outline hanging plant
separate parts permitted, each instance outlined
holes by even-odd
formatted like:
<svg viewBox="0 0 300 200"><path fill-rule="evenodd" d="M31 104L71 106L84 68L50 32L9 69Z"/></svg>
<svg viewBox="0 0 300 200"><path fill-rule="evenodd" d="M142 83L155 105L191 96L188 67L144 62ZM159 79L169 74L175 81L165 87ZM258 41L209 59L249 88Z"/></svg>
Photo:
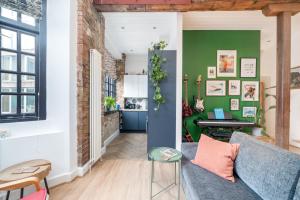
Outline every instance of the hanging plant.
<svg viewBox="0 0 300 200"><path fill-rule="evenodd" d="M150 50L153 54L151 58L150 59L151 65L150 78L152 82L154 90L154 94L153 98L154 102L155 100L156 106L153 110L158 111L161 104L165 103L165 99L163 95L161 93L160 82L164 80L167 76L167 72L166 71L162 69L163 64L167 61L167 59L162 57L161 51L165 49L167 45L166 41L161 41L158 43L153 44L151 49Z"/></svg>

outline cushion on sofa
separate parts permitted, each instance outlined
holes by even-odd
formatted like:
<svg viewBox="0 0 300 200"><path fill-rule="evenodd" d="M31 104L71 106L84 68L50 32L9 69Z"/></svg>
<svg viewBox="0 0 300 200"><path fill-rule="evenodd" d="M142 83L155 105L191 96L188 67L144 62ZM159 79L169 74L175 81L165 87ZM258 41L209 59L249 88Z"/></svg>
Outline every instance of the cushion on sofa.
<svg viewBox="0 0 300 200"><path fill-rule="evenodd" d="M195 159L190 162L201 167L213 173L230 181L234 182L233 169L234 165L234 161L238 153L239 144L232 144L224 142L219 141L202 134L199 142Z"/></svg>
<svg viewBox="0 0 300 200"><path fill-rule="evenodd" d="M185 194L187 200L242 200L260 200L261 198L254 192L241 180L237 177L235 183L230 182L202 168L191 163L190 160L195 156L197 149L198 143L183 143L182 146L183 159L182 162L182 183Z"/></svg>
<svg viewBox="0 0 300 200"><path fill-rule="evenodd" d="M265 200L292 200L294 196L300 172L300 156L287 151L270 144L259 141L252 137L246 134L238 132L234 132L229 143L240 143L240 150L235 162L235 172L249 187Z"/></svg>

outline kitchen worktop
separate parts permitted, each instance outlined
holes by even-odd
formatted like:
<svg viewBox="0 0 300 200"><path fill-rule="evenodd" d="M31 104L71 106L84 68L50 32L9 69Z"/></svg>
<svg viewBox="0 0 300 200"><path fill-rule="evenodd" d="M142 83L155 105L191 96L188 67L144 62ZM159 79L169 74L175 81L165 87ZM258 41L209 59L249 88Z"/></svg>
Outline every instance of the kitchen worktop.
<svg viewBox="0 0 300 200"><path fill-rule="evenodd" d="M149 110L141 109L123 109L120 111L125 111L128 112L126 111L135 112L146 112Z"/></svg>

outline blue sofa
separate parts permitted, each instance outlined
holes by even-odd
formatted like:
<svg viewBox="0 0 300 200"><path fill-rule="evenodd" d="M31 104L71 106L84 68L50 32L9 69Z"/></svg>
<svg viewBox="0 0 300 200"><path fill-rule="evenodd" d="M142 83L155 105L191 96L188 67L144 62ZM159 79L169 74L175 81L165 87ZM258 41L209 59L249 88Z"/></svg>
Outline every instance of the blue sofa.
<svg viewBox="0 0 300 200"><path fill-rule="evenodd" d="M300 156L289 152L273 145L258 141L254 138L246 134L239 132L234 132L229 143L240 143L240 150L235 162L234 172L236 179L235 183L226 180L198 166L192 164L190 160L194 159L197 149L197 143L186 143L182 144L182 151L183 155L181 176L183 188L186 196L186 200L258 200L262 199L267 200L300 200Z"/></svg>

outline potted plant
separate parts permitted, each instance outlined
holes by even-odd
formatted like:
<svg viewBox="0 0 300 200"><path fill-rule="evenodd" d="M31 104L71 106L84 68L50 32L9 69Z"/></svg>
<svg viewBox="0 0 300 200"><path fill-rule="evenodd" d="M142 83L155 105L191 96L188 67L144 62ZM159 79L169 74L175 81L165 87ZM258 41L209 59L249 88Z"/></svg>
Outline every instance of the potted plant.
<svg viewBox="0 0 300 200"><path fill-rule="evenodd" d="M110 111L114 110L115 106L116 106L116 102L115 98L111 97L112 96L107 96L106 98L105 96L104 103L104 104L106 111Z"/></svg>
<svg viewBox="0 0 300 200"><path fill-rule="evenodd" d="M273 105L269 106L266 108L264 104L265 100L270 97L275 99L276 101L276 95L265 92L267 91L276 88L276 86L271 87L267 88L264 87L264 84L262 84L262 86L264 89L261 95L262 95L262 105L258 111L255 119L256 124L258 124L258 127L253 128L252 134L255 136L258 136L267 135L266 130L266 121L265 116L266 112L267 112L273 109L276 109L276 105Z"/></svg>
<svg viewBox="0 0 300 200"><path fill-rule="evenodd" d="M162 67L167 60L168 59L164 58L161 54L161 51L165 49L167 45L166 41L161 41L158 43L153 44L151 49L149 49L153 54L151 58L150 59L151 65L152 67L150 71L150 78L152 82L152 84L154 88L154 94L153 99L157 106L153 110L158 111L161 104L165 103L165 98L161 92L160 83L162 81L167 78L167 73L166 71L162 69Z"/></svg>

